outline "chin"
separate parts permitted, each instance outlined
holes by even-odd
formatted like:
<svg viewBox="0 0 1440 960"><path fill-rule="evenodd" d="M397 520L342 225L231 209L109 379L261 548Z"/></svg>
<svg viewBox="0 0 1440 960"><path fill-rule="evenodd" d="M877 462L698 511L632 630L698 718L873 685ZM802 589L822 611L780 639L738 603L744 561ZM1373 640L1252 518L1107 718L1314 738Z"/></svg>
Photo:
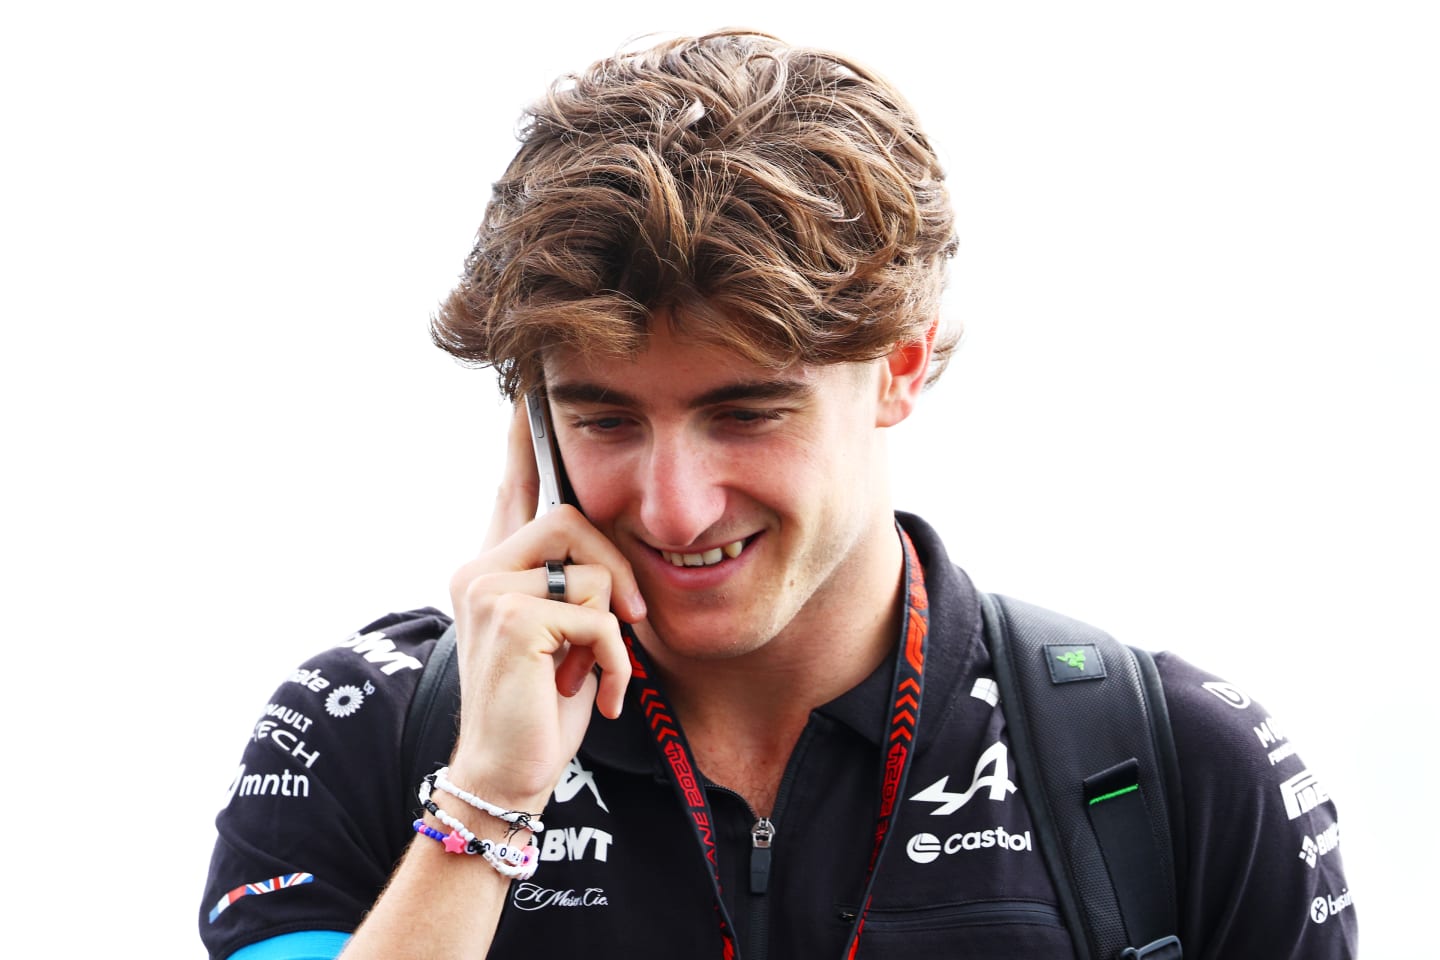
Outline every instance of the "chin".
<svg viewBox="0 0 1440 960"><path fill-rule="evenodd" d="M653 618L652 623L653 635L656 643L670 655L696 661L715 661L731 659L748 654L766 645L769 638L752 626L748 628L711 623L696 623L693 618L681 618L672 624L661 618Z"/></svg>

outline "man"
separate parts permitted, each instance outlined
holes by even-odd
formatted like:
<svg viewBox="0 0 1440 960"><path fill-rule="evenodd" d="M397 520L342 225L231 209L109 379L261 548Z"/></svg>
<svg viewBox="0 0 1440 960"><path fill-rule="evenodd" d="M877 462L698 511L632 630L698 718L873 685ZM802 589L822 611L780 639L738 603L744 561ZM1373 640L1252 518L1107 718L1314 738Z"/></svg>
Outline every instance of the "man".
<svg viewBox="0 0 1440 960"><path fill-rule="evenodd" d="M523 413L512 428L508 467L484 550L451 580L462 709L449 766L417 785L401 754L402 732L422 668L449 620L432 609L387 616L304 665L275 695L256 727L220 827L200 924L212 956L241 958L451 956L779 957L1076 956L1027 806L1041 798L1017 778L982 630L979 595L923 521L892 510L884 431L908 416L954 346L936 319L954 228L940 166L899 93L854 63L739 31L671 42L602 62L559 84L530 112L520 151L495 191L463 281L434 322L436 342L460 358L496 367L508 397L541 390L549 405L575 503L534 517L539 480ZM1188 957L1346 957L1354 954L1354 915L1340 865L1333 807L1268 718L1243 694L1171 656L1158 657L1181 765L1186 831L1178 929ZM883 746L899 737L914 743L900 768L887 768Z"/></svg>

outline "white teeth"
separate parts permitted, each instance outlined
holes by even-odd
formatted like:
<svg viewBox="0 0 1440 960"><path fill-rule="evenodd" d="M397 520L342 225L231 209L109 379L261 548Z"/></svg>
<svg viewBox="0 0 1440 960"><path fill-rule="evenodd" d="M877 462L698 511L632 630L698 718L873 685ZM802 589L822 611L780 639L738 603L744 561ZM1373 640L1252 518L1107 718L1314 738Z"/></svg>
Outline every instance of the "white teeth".
<svg viewBox="0 0 1440 960"><path fill-rule="evenodd" d="M727 557L732 559L738 557L743 550L745 545L743 539L727 544L720 548L713 548L702 553L679 553L667 551L661 551L662 557L668 562L675 566L688 566L695 567L715 565Z"/></svg>

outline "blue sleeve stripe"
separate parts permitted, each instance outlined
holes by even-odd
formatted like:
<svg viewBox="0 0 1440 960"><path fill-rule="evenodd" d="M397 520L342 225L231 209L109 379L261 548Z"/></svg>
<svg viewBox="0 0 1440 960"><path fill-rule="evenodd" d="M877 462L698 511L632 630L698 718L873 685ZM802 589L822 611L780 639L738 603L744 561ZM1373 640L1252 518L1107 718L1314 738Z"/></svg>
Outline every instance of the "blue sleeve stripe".
<svg viewBox="0 0 1440 960"><path fill-rule="evenodd" d="M246 946L230 956L229 960L335 960L350 938L350 934L331 931L304 931L275 937Z"/></svg>

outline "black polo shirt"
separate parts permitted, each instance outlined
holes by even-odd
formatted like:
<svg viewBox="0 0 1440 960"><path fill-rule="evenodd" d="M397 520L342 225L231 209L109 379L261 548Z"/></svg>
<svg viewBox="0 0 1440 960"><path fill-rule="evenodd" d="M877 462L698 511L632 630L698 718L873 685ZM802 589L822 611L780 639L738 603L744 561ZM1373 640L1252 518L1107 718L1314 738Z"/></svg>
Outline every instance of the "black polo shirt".
<svg viewBox="0 0 1440 960"><path fill-rule="evenodd" d="M199 922L213 957L287 933L309 930L353 931L413 835L414 807L399 760L401 727L423 663L448 620L428 609L387 616L304 664L271 696L246 746L219 832ZM1016 774L982 636L977 594L967 577L950 563L936 534L917 518L901 515L925 569L931 624L913 768L894 816L859 945L859 958L954 956L989 958L1073 956ZM1176 736L1186 807L1189 877L1182 878L1181 933L1187 957L1341 958L1355 955L1355 915L1341 867L1335 811L1322 782L1307 770L1277 722L1247 695L1169 654L1157 658ZM721 937L709 869L652 743L633 683L625 710L616 722L596 716L545 812L539 872L513 884L491 956L721 957ZM740 953L745 959L840 956L859 910L879 804L881 744L888 727L891 665L886 663L856 688L814 711L789 760L772 816L769 853L756 852L757 816L737 793L707 782L723 895Z"/></svg>

